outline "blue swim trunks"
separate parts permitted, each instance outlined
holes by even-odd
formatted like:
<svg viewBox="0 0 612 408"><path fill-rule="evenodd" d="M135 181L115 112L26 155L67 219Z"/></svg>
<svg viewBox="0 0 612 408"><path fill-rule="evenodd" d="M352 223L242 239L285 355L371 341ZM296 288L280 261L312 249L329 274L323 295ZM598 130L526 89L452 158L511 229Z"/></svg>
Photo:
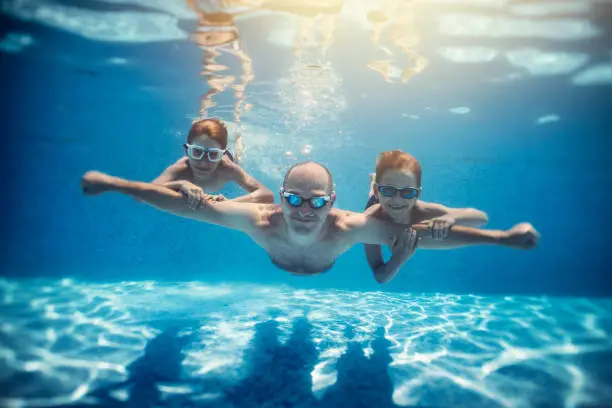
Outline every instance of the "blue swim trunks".
<svg viewBox="0 0 612 408"><path fill-rule="evenodd" d="M373 193L369 198L365 208L366 209L370 207L375 204L378 204L379 202L379 200Z"/></svg>

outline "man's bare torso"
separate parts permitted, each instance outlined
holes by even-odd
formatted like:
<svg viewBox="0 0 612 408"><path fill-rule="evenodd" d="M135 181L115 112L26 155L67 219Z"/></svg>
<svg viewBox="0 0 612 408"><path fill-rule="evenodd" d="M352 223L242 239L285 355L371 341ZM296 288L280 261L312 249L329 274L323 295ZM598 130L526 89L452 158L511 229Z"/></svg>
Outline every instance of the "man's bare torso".
<svg viewBox="0 0 612 408"><path fill-rule="evenodd" d="M250 236L254 240L267 251L273 263L280 268L292 273L302 275L315 275L326 271L332 267L337 257L348 250L352 245L349 228L347 228L345 221L348 212L334 210L330 213L318 238L310 245L299 245L292 243L289 239L288 230L279 205L263 205L260 214L260 218Z"/></svg>

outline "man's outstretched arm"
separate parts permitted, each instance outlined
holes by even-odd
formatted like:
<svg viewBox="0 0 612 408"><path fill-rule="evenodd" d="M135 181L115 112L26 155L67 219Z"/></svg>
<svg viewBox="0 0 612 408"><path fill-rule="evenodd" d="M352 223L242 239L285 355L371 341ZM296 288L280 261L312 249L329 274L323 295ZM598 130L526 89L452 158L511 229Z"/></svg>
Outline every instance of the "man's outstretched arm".
<svg viewBox="0 0 612 408"><path fill-rule="evenodd" d="M135 182L107 175L99 172L92 171L85 174L82 179L81 184L84 193L88 195L96 195L107 192L116 192L128 195L160 210L179 216L243 231L248 233L256 223L259 215L258 209L260 205L254 204L227 202L203 202L196 210L192 208L182 194L164 186L149 183Z"/></svg>
<svg viewBox="0 0 612 408"><path fill-rule="evenodd" d="M509 230L491 230L453 225L444 241L431 238L430 226L426 224L403 225L381 220L371 215L352 213L348 223L352 244L360 243L378 245L391 245L406 229L411 228L417 232L418 240L417 248L440 249L446 249L477 245L501 245L521 249L531 249L536 247L539 239L539 233L528 223L519 224Z"/></svg>
<svg viewBox="0 0 612 408"><path fill-rule="evenodd" d="M424 219L427 221L442 220L449 218L453 220L453 225L459 225L469 227L481 227L488 223L488 215L483 211L473 208L453 208L437 203L433 203L420 201L420 210Z"/></svg>
<svg viewBox="0 0 612 408"><path fill-rule="evenodd" d="M449 249L479 245L499 245L519 249L533 249L537 247L539 241L540 235L530 223L520 223L507 230L498 230L474 228L455 225L450 230L447 237L442 240L438 240L431 237L427 232L427 226L420 224L414 225L413 228L417 231L419 238L417 247L423 249Z"/></svg>

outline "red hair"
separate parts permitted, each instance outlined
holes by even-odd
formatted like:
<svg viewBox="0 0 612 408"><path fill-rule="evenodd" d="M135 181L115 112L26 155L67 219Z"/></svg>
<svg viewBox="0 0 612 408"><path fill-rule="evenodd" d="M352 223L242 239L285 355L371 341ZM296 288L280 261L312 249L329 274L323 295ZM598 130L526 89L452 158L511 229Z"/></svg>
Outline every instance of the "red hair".
<svg viewBox="0 0 612 408"><path fill-rule="evenodd" d="M382 152L379 156L376 163L376 172L375 179L376 183L379 183L385 171L390 170L407 170L411 172L415 175L417 183L420 187L422 171L421 165L418 160L411 155L400 150L393 150L391 151Z"/></svg>
<svg viewBox="0 0 612 408"><path fill-rule="evenodd" d="M188 134L187 142L190 143L198 136L205 135L213 139L224 149L227 147L228 139L228 132L226 127L221 120L214 118L210 119L205 119L194 122Z"/></svg>

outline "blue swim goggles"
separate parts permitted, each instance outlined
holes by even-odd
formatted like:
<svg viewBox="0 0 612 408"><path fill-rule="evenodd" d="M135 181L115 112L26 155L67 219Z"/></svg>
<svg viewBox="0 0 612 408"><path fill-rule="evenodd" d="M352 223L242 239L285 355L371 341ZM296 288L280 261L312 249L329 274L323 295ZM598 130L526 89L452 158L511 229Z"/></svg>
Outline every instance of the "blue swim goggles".
<svg viewBox="0 0 612 408"><path fill-rule="evenodd" d="M420 188L409 187L403 188L397 188L392 186L376 184L381 195L385 197L392 197L399 192L400 196L405 199L411 199L416 198L419 194L421 190Z"/></svg>
<svg viewBox="0 0 612 408"><path fill-rule="evenodd" d="M280 193L291 206L296 208L301 207L304 201L308 201L311 208L315 209L319 209L323 207L332 201L333 192L329 195L321 196L317 196L307 199L298 194L286 192L282 187Z"/></svg>

